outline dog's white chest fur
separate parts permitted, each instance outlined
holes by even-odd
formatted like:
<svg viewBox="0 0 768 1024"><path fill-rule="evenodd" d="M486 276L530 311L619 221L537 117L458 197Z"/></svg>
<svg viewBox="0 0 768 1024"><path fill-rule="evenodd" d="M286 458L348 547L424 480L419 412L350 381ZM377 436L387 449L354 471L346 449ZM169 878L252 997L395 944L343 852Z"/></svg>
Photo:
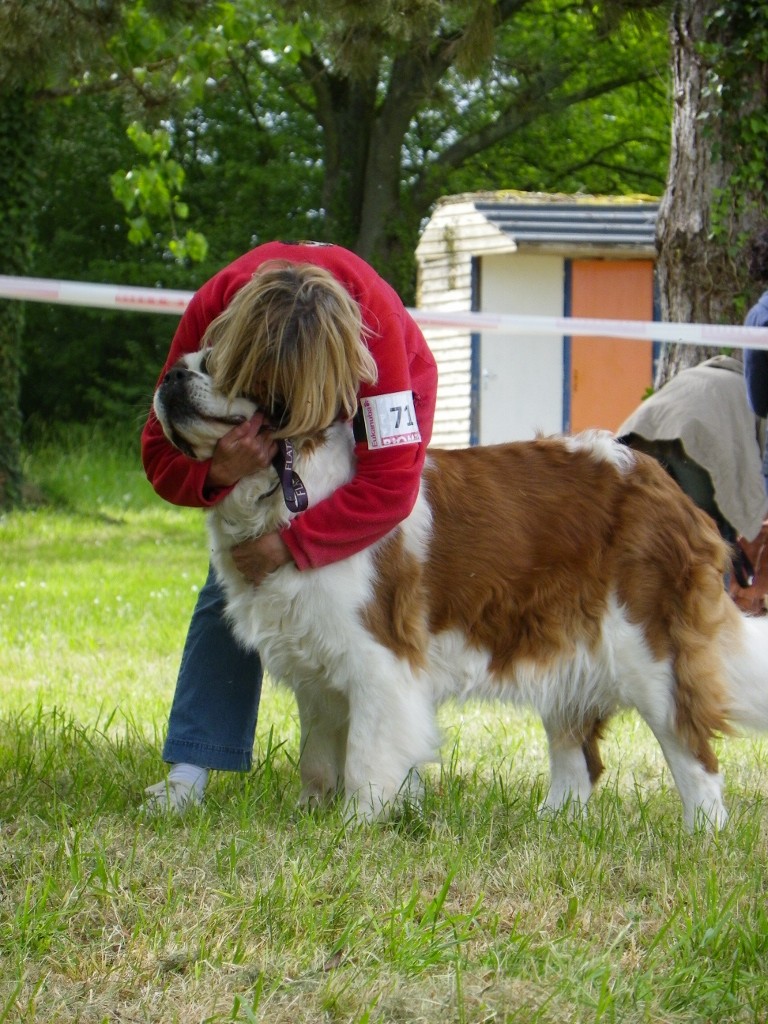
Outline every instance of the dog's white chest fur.
<svg viewBox="0 0 768 1024"><path fill-rule="evenodd" d="M259 651L264 667L274 679L295 688L310 680L344 690L346 676L339 667L349 657L350 637L365 634L359 623L360 607L370 598L371 554L369 550L324 568L299 572L294 565L286 565L267 577L258 588L253 586L236 570L229 551L235 543L286 526L291 518L270 470L241 482L208 516L213 563L227 594L228 615L240 643ZM301 475L312 505L316 504L353 476L351 432L340 425L333 430L321 457L301 465Z"/></svg>

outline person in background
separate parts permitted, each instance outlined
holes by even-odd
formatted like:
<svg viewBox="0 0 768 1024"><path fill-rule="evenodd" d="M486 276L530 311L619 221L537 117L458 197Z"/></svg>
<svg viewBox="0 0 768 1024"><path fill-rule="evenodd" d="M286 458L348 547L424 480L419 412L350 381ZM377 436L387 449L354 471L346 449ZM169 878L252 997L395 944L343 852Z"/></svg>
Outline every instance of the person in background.
<svg viewBox="0 0 768 1024"><path fill-rule="evenodd" d="M285 529L243 543L232 551L237 567L255 587L271 572L290 561L302 572L346 558L381 539L409 514L415 502L433 422L437 387L437 365L420 331L394 290L361 258L336 245L270 242L253 249L223 269L197 291L179 323L160 380L182 355L210 346L207 368L221 391L251 397L262 411L221 438L209 462L193 462L169 443L152 411L142 433L142 458L147 476L158 494L173 504L205 508L222 499L242 477L268 466L277 453L276 437L322 430L337 418L353 419L360 405L387 410L395 401L409 405L410 417L403 417L397 444L381 447L378 437L355 431L356 476L328 498L295 517ZM162 758L171 765L167 778L147 788L144 808L148 813L177 812L202 801L210 770L249 771L260 699L262 670L257 655L240 648L224 619L224 596L210 568L189 625L170 714Z"/></svg>
<svg viewBox="0 0 768 1024"><path fill-rule="evenodd" d="M748 272L751 279L763 292L749 310L745 319L745 326L756 327L768 327L768 229L764 229L753 237L748 248ZM768 349L744 349L744 376L748 401L751 409L761 419L768 417ZM768 491L768 449L764 454L763 469L766 491Z"/></svg>
<svg viewBox="0 0 768 1024"><path fill-rule="evenodd" d="M764 228L753 236L747 249L747 265L749 277L762 292L748 312L744 322L747 327L768 327L768 228ZM744 374L748 402L753 412L764 422L768 416L768 349L744 349ZM739 604L754 607L759 603L762 607L768 592L768 561L766 548L768 544L768 523L764 523L759 535L750 542L742 541L742 546L754 569L754 577L749 588L744 588ZM762 468L765 488L768 494L768 445L764 451Z"/></svg>
<svg viewBox="0 0 768 1024"><path fill-rule="evenodd" d="M742 363L733 357L720 355L680 372L643 402L618 429L617 436L631 447L655 457L696 504L713 518L721 534L734 551L734 574L728 583L731 594L743 610L762 614L763 606L754 593L744 594L753 584L754 565L745 553L745 545L759 538L768 507L762 476L762 423L752 414L746 399Z"/></svg>

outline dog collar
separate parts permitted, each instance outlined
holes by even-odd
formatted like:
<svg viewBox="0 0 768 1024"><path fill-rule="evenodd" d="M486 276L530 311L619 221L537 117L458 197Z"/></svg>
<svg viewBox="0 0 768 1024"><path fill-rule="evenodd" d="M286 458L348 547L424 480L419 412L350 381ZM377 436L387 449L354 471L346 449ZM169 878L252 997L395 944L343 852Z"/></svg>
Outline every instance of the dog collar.
<svg viewBox="0 0 768 1024"><path fill-rule="evenodd" d="M294 462L294 447L289 439L281 439L277 441L278 451L272 463L277 472L285 503L289 510L296 513L305 511L308 506L308 496L302 481L293 468Z"/></svg>

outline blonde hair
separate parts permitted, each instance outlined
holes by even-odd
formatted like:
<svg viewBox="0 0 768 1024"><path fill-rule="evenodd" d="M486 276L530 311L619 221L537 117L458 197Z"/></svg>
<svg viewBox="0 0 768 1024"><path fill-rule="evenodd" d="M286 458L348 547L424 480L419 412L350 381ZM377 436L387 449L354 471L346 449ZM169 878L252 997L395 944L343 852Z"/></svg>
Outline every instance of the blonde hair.
<svg viewBox="0 0 768 1024"><path fill-rule="evenodd" d="M349 419L356 413L358 392L362 383L375 383L378 368L365 342L365 331L359 306L331 273L316 265L269 261L240 289L223 312L209 325L202 339L202 347L211 347L207 365L217 387L231 399L240 394L250 397L273 418L276 437L294 437L315 433L328 425L341 415Z"/></svg>

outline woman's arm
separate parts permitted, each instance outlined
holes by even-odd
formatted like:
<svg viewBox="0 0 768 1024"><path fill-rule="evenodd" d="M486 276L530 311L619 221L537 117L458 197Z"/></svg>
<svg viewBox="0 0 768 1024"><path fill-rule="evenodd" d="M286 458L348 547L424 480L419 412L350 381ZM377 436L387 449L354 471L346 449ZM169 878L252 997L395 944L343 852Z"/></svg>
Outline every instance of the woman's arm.
<svg viewBox="0 0 768 1024"><path fill-rule="evenodd" d="M748 349L744 350L744 373L748 400L753 413L762 418L768 417L768 352L763 350Z"/></svg>

